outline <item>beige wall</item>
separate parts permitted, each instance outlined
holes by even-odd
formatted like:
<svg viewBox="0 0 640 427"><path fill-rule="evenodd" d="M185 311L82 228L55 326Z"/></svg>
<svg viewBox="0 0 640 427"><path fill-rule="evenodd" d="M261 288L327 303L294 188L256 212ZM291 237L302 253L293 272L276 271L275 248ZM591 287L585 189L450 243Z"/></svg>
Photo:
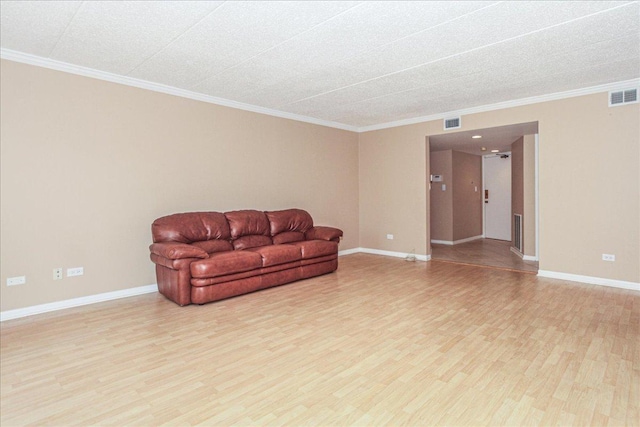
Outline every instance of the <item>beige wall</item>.
<svg viewBox="0 0 640 427"><path fill-rule="evenodd" d="M640 105L636 104L608 108L607 92L463 116L463 131L538 121L539 127L540 269L549 271L635 282L640 282L640 152ZM379 248L377 228L388 218L394 218L394 212L403 214L403 219L393 223L399 230L394 245L399 248L416 246L416 254L429 253L426 214L426 178L429 168L424 164L421 169L417 159L424 159L424 137L444 133L441 120L387 129L360 134L360 243L362 247ZM601 261L602 253L616 254L616 263ZM416 182L410 188L404 184L409 180ZM387 177L399 177L381 185ZM413 214L410 221L406 219L409 211ZM397 164L404 158L406 163ZM404 173L405 179L398 178Z"/></svg>
<svg viewBox="0 0 640 427"><path fill-rule="evenodd" d="M535 257L535 135L526 135L513 142L511 146L512 194L512 231L514 226L513 214L518 214L522 215L522 225L523 233L521 238L523 249L522 254L528 256ZM512 232L512 247L515 247L515 236Z"/></svg>
<svg viewBox="0 0 640 427"><path fill-rule="evenodd" d="M442 176L442 182L436 182L432 183L430 191L431 199L430 219L431 229L431 240L453 242L453 161L452 150L444 150L446 151L430 152L430 160L431 174L437 174ZM443 185L445 185L445 191L441 190Z"/></svg>
<svg viewBox="0 0 640 427"><path fill-rule="evenodd" d="M296 206L310 210L317 223L339 226L346 232L341 250L359 247L429 255L428 184L429 165L428 136L445 133L439 120L359 134L232 109L2 60L0 101L1 219L1 311L155 283L153 268L147 254L152 219L168 213L193 210L274 209ZM539 121L540 268L544 270L636 282L640 282L640 110L639 104L608 108L607 92L464 116L462 131L535 121ZM85 276L52 281L52 268L84 266ZM6 277L27 275L27 285L6 287ZM601 253L616 254L616 263L601 261ZM384 239L390 232L396 239Z"/></svg>
<svg viewBox="0 0 640 427"><path fill-rule="evenodd" d="M522 216L522 224L524 229L524 222L530 218L525 218L524 211L524 177L523 162L524 158L523 151L523 144L524 138L520 137L511 144L511 223L512 237L511 246L515 249L515 233L513 232L515 224L514 218L514 214L518 214ZM522 236L522 242L524 246L524 236Z"/></svg>
<svg viewBox="0 0 640 427"><path fill-rule="evenodd" d="M483 231L482 216L482 157L466 153L456 151L452 151L453 165L453 241L461 240L474 237L481 236Z"/></svg>
<svg viewBox="0 0 640 427"><path fill-rule="evenodd" d="M481 197L482 185L482 157L451 150L430 152L430 174L438 174L443 176L442 182L432 183L430 193L431 197L430 212L431 242L441 241L451 243L461 240L482 235L482 201ZM446 187L444 192L442 189L443 183Z"/></svg>
<svg viewBox="0 0 640 427"><path fill-rule="evenodd" d="M238 110L3 60L1 64L1 307L2 311L156 283L153 266L148 257L151 222L157 217L174 212L198 210L226 210L250 208L269 210L293 207L308 209L317 224L334 225L345 230L341 250L359 247L358 182L358 137L355 133ZM84 266L84 276L52 281L52 268ZM27 275L26 285L6 287L6 277ZM424 174L424 166L410 165ZM398 166L404 164L406 159L398 158ZM404 218L409 223L417 218Z"/></svg>
<svg viewBox="0 0 640 427"><path fill-rule="evenodd" d="M428 218L426 212L427 184L426 166L429 162L429 153L426 149L424 130L420 127L405 126L360 134L360 168L359 172L360 210L360 247L405 253L409 253L414 249L416 254L424 254L427 236L425 231ZM386 240L386 234L394 234L394 240Z"/></svg>
<svg viewBox="0 0 640 427"><path fill-rule="evenodd" d="M536 257L536 231L535 208L535 135L525 135L523 139L523 209L524 213L523 220L523 239L524 255L532 257Z"/></svg>

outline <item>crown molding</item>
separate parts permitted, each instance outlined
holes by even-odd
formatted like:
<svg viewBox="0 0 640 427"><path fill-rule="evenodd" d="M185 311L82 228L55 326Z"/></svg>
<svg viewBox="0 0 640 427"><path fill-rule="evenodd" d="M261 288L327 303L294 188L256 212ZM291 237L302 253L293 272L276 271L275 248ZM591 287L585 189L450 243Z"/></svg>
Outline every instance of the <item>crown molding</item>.
<svg viewBox="0 0 640 427"><path fill-rule="evenodd" d="M589 95L597 93L627 89L640 86L640 79L633 79L629 80L616 82L578 89L536 96L480 106L426 116L417 117L357 128L358 133L390 128L420 123L453 117L504 109L563 99L580 96Z"/></svg>
<svg viewBox="0 0 640 427"><path fill-rule="evenodd" d="M626 89L640 86L640 79L634 79L567 91L513 100L431 115L412 118L361 127L309 117L211 96L157 83L93 69L7 49L0 48L0 58L8 60L102 80L153 91L237 109L308 123L359 133L421 123L452 117L504 109L591 94Z"/></svg>
<svg viewBox="0 0 640 427"><path fill-rule="evenodd" d="M125 85L153 91L237 109L288 119L334 128L355 132L359 131L357 127L337 122L333 122L253 105L207 95L186 90L162 84L120 75L50 59L7 49L0 48L0 58L13 61L83 76Z"/></svg>

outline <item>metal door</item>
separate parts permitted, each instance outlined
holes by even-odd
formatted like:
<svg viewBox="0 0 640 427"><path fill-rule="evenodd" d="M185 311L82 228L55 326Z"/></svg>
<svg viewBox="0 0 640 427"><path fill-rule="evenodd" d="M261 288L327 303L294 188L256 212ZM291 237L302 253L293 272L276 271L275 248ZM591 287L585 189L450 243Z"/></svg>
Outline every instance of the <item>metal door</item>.
<svg viewBox="0 0 640 427"><path fill-rule="evenodd" d="M504 159L500 155L484 156L483 161L485 222L484 227L484 232L485 238L504 240L511 241L511 155Z"/></svg>

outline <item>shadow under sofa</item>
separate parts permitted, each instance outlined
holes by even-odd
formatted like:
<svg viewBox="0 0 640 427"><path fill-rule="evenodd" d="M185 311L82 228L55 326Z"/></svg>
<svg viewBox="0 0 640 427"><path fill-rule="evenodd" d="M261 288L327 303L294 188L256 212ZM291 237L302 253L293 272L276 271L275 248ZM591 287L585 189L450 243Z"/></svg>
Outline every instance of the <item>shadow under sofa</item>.
<svg viewBox="0 0 640 427"><path fill-rule="evenodd" d="M156 219L152 225L153 243L150 247L151 259L155 264L159 292L179 305L202 304L332 272L338 268L338 244L343 233L340 229L313 225L313 220L309 213L300 209L289 209L277 211L240 210L223 213L217 212L195 212L175 214Z"/></svg>

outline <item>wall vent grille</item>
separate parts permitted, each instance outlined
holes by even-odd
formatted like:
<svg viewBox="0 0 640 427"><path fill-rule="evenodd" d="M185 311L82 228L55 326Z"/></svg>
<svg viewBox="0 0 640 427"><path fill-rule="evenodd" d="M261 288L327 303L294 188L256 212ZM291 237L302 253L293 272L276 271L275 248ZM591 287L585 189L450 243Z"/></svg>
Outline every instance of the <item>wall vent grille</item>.
<svg viewBox="0 0 640 427"><path fill-rule="evenodd" d="M452 118L444 119L444 130L455 129L461 128L461 117L456 117Z"/></svg>
<svg viewBox="0 0 640 427"><path fill-rule="evenodd" d="M514 214L514 247L521 253L523 253L522 242L522 215L518 214Z"/></svg>
<svg viewBox="0 0 640 427"><path fill-rule="evenodd" d="M609 106L615 106L627 104L632 103L638 103L638 99L637 88L633 88L635 89L630 89L618 91L609 92Z"/></svg>

